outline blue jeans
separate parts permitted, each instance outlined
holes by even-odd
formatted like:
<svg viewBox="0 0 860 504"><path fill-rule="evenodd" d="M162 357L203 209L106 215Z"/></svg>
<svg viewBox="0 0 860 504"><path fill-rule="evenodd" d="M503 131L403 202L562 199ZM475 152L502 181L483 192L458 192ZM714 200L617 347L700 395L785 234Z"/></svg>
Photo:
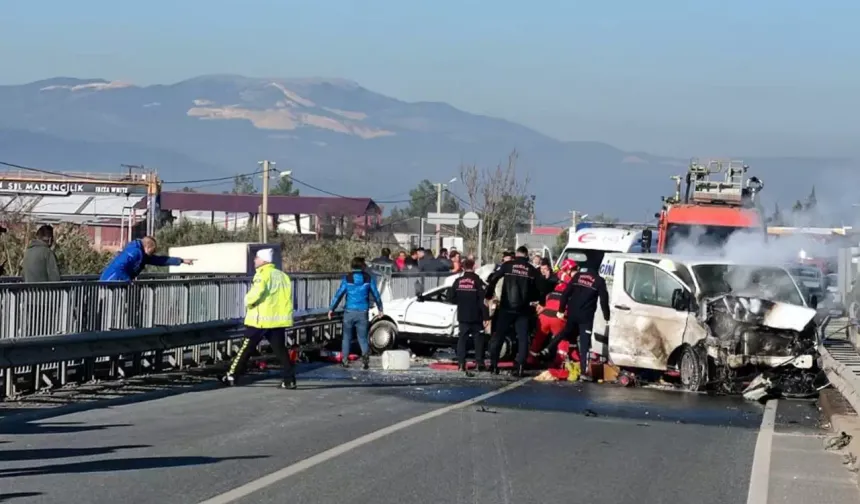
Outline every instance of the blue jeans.
<svg viewBox="0 0 860 504"><path fill-rule="evenodd" d="M369 315L367 311L345 311L343 317L342 361L347 362L350 351L351 344L354 330L361 349L362 356L369 355Z"/></svg>

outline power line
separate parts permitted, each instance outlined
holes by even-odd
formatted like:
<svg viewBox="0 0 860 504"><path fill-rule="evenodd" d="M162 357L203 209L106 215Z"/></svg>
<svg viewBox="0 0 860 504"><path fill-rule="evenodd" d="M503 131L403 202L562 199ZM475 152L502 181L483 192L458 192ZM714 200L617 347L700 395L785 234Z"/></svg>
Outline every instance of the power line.
<svg viewBox="0 0 860 504"><path fill-rule="evenodd" d="M247 173L215 178L201 179L192 180L172 181L162 181L162 184L170 185L187 184L194 184L203 183L235 180L236 178L250 176L264 173L261 171L256 171Z"/></svg>
<svg viewBox="0 0 860 504"><path fill-rule="evenodd" d="M16 169L61 177L89 180L103 182L104 179L80 175L70 174L54 171L20 165L13 163L0 161L0 165Z"/></svg>

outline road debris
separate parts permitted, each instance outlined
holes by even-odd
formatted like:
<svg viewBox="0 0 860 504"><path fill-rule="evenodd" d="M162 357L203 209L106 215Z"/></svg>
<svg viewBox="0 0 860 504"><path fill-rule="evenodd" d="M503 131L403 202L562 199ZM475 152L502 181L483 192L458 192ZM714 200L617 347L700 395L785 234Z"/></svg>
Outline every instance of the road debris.
<svg viewBox="0 0 860 504"><path fill-rule="evenodd" d="M848 446L852 440L852 436L843 431L839 435L831 437L825 440L825 450L840 450Z"/></svg>

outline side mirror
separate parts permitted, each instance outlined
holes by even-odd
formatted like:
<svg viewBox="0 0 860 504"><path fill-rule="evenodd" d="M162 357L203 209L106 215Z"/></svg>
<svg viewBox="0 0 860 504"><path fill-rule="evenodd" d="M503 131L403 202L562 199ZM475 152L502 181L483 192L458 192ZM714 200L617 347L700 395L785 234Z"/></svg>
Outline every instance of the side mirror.
<svg viewBox="0 0 860 504"><path fill-rule="evenodd" d="M678 311L689 311L691 304L691 296L689 292L684 289L679 288L674 290L672 296L672 308Z"/></svg>

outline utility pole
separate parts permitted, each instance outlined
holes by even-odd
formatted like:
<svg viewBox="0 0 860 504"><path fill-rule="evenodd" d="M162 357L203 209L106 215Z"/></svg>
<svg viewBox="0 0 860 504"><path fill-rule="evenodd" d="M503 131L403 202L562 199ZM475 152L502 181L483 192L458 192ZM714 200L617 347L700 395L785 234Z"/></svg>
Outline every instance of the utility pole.
<svg viewBox="0 0 860 504"><path fill-rule="evenodd" d="M438 255L441 245L441 224L437 223L436 227L434 245L435 248L434 255ZM442 205L442 189L444 184L440 183L436 184L437 194L436 209L436 213L441 213Z"/></svg>
<svg viewBox="0 0 860 504"><path fill-rule="evenodd" d="M269 183L270 171L275 163L265 160L258 163L263 166L262 199L262 204L260 210L260 215L259 219L260 227L260 242L264 244L267 243L268 235L268 209Z"/></svg>
<svg viewBox="0 0 860 504"><path fill-rule="evenodd" d="M534 234L535 222L535 213L536 195L531 195L530 198L530 234Z"/></svg>
<svg viewBox="0 0 860 504"><path fill-rule="evenodd" d="M436 211L437 214L442 213L442 191L443 187L447 187L449 184L453 183L457 180L456 176L446 183L438 183L434 184L437 192ZM434 245L436 249L435 252L437 256L441 248L441 224L436 223L436 227L435 240Z"/></svg>

